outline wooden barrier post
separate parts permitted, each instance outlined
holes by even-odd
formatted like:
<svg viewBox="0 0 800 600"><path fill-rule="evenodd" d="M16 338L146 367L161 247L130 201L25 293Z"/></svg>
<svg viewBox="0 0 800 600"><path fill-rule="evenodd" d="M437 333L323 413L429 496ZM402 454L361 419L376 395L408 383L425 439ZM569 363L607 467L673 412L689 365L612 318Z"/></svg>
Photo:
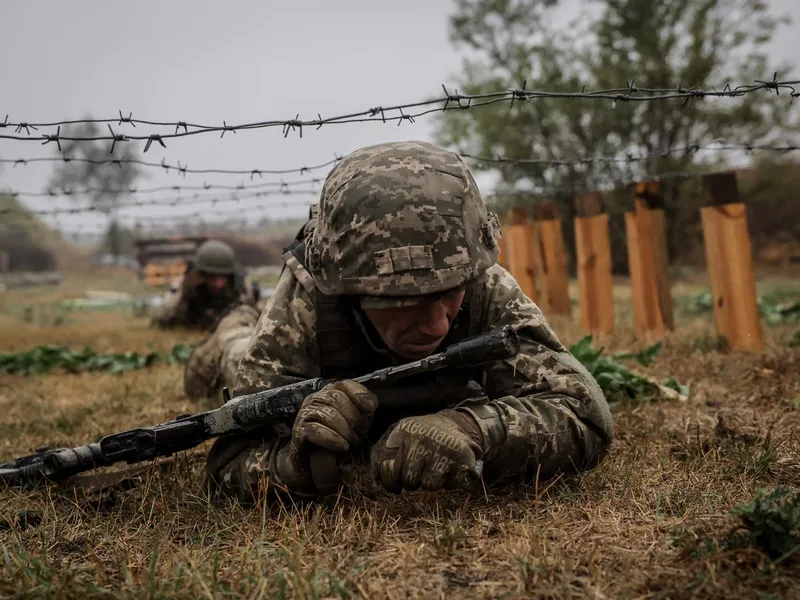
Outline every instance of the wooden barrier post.
<svg viewBox="0 0 800 600"><path fill-rule="evenodd" d="M556 315L571 316L571 301L569 296L567 258L561 225L556 204L552 202L536 204L533 208L536 256L536 268L540 275L541 289L541 301L540 306L546 315Z"/></svg>
<svg viewBox="0 0 800 600"><path fill-rule="evenodd" d="M534 268L535 262L533 225L531 224L525 208L511 208L507 214L508 224L506 228L506 234L507 244L506 248L510 273L518 283L523 292L533 301L537 301L536 275Z"/></svg>
<svg viewBox="0 0 800 600"><path fill-rule="evenodd" d="M659 182L641 182L634 185L634 210L625 213L625 222L635 330L639 335L651 332L661 334L674 329L674 318L668 270L668 252L666 238L666 224L661 187Z"/></svg>
<svg viewBox="0 0 800 600"><path fill-rule="evenodd" d="M724 338L731 349L759 351L764 347L756 290L751 244L748 231L746 208L745 203L739 202L736 175L729 172L703 176L703 182L708 194L708 206L701 209L701 215L709 279L713 302L714 320L718 335Z"/></svg>
<svg viewBox="0 0 800 600"><path fill-rule="evenodd" d="M614 329L615 314L608 214L603 213L603 205L599 194L595 193L580 194L575 200L576 214L574 221L576 241L576 256L581 323L584 330L589 333L612 334Z"/></svg>

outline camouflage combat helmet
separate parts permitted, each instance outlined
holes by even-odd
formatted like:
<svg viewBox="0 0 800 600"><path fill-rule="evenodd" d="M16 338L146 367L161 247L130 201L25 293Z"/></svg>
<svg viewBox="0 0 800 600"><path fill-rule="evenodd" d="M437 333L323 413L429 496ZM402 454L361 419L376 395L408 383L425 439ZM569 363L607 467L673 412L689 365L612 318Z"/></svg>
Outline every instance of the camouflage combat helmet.
<svg viewBox="0 0 800 600"><path fill-rule="evenodd" d="M196 252L194 260L197 270L200 271L213 274L226 275L234 274L235 270L235 255L233 250L227 243L217 240L208 240L199 246Z"/></svg>
<svg viewBox="0 0 800 600"><path fill-rule="evenodd" d="M476 183L464 162L454 153L421 140L379 144L362 148L345 157L329 174L323 186L315 225L308 244L306 262L317 287L326 295L359 295L364 306L397 306L417 304L424 295L437 294L462 287L495 263L499 253L500 226L496 215L487 212Z"/></svg>

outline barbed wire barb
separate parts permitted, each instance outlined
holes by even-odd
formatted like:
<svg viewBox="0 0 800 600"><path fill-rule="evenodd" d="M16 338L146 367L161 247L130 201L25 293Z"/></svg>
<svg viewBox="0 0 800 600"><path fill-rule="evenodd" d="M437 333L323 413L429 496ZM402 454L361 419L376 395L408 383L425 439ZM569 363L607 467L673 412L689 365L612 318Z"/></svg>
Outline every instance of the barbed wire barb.
<svg viewBox="0 0 800 600"><path fill-rule="evenodd" d="M221 138L223 137L226 131L232 131L235 135L236 133L236 128L232 126L228 126L225 120L223 120L223 129L221 134L220 137Z"/></svg>
<svg viewBox="0 0 800 600"><path fill-rule="evenodd" d="M132 125L134 128L136 125L134 121L133 123L132 116L132 111L130 112L128 117L124 117L121 110L119 110L119 126L120 126L124 123L128 123Z"/></svg>
<svg viewBox="0 0 800 600"><path fill-rule="evenodd" d="M299 137L302 138L302 123L299 119L299 112L293 120L287 121L283 129L284 136L282 137L286 138L290 129L293 130L298 127L299 131Z"/></svg>
<svg viewBox="0 0 800 600"><path fill-rule="evenodd" d="M117 142L122 142L126 141L125 135L119 134L115 134L110 124L107 124L109 130L112 136L112 144L108 154L113 154L115 147ZM120 166L121 169L121 163Z"/></svg>
<svg viewBox="0 0 800 600"><path fill-rule="evenodd" d="M61 147L60 140L59 138L61 126L59 124L57 132L55 135L45 135L46 138L42 145L46 145L51 142L55 141L58 147L59 151L63 151Z"/></svg>
<svg viewBox="0 0 800 600"><path fill-rule="evenodd" d="M153 134L149 138L146 144L143 152L146 153L150 147L152 142L155 141L159 142L163 148L166 148L166 145L163 140L161 135Z"/></svg>
<svg viewBox="0 0 800 600"><path fill-rule="evenodd" d="M522 100L526 100L525 94L525 90L527 82L527 80L523 80L522 87L518 89L507 90L512 94L510 104L509 111L513 110L514 102L518 97Z"/></svg>

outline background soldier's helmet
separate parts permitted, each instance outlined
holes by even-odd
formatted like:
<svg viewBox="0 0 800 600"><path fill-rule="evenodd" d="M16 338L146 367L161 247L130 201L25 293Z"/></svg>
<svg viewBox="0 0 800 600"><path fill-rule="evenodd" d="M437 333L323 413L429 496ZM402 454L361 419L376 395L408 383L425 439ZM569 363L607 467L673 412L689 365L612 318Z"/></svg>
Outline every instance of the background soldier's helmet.
<svg viewBox="0 0 800 600"><path fill-rule="evenodd" d="M235 254L232 248L227 244L219 240L208 240L199 246L194 257L194 262L197 270L211 274L228 275L233 274L235 270Z"/></svg>
<svg viewBox="0 0 800 600"><path fill-rule="evenodd" d="M323 187L315 227L308 244L307 264L317 286L325 295L365 295L363 303L375 306L392 306L413 304L420 301L420 296L445 292L465 285L495 263L499 253L500 226L496 215L488 213L477 186L466 164L454 153L422 141L386 143L362 148L345 157L329 174Z"/></svg>

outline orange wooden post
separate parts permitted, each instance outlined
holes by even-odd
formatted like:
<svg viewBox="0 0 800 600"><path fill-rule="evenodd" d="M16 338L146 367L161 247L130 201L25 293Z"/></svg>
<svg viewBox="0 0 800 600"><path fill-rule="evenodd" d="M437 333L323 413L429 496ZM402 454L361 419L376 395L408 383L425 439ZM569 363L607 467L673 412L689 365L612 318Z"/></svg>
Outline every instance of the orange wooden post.
<svg viewBox="0 0 800 600"><path fill-rule="evenodd" d="M709 279L713 302L714 320L718 335L724 338L732 349L759 351L764 347L761 323L757 299L751 244L748 232L746 206L738 200L738 191L735 173L729 172L706 175L702 179L708 194L709 205L701 209L701 214Z"/></svg>
<svg viewBox="0 0 800 600"><path fill-rule="evenodd" d="M674 329L673 306L669 280L665 214L663 208L663 198L660 182L641 182L634 185L634 210L625 213L626 236L633 303L634 327L638 334L650 332L661 334Z"/></svg>
<svg viewBox="0 0 800 600"><path fill-rule="evenodd" d="M611 334L614 330L615 316L611 255L609 233L609 216L603 212L602 201L598 193L588 193L577 196L575 200L576 216L574 220L576 243L576 256L581 323L584 330L589 333Z"/></svg>
<svg viewBox="0 0 800 600"><path fill-rule="evenodd" d="M533 301L537 302L536 278L534 268L535 263L534 244L534 231L525 208L511 208L508 213L508 225L506 226L507 252L510 273L518 283L523 292Z"/></svg>
<svg viewBox="0 0 800 600"><path fill-rule="evenodd" d="M533 207L535 223L534 227L536 254L536 268L540 275L541 293L541 299L540 306L546 315L554 314L567 316L571 315L571 301L569 295L569 288L567 258L561 224L556 203L549 202L537 204Z"/></svg>

